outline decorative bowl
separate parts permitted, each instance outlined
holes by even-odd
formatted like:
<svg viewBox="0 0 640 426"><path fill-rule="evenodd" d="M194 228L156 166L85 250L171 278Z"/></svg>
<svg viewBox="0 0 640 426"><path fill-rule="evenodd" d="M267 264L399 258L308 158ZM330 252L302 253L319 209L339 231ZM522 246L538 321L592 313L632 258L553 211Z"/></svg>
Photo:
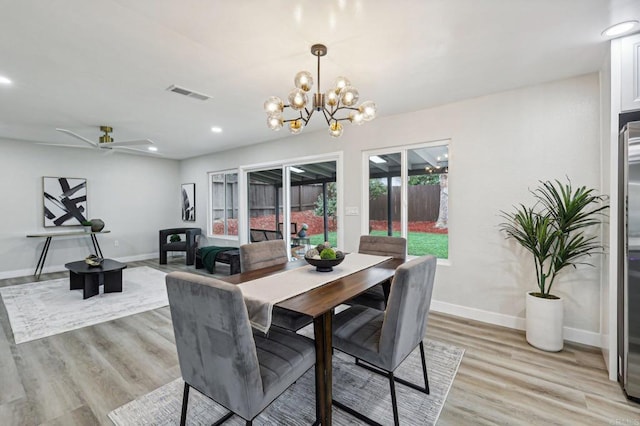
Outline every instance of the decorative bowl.
<svg viewBox="0 0 640 426"><path fill-rule="evenodd" d="M86 258L85 259L85 263L90 267L97 267L101 266L104 260L103 258L98 257L92 254Z"/></svg>
<svg viewBox="0 0 640 426"><path fill-rule="evenodd" d="M317 259L309 258L305 256L305 260L311 265L316 267L316 271L321 272L329 272L333 270L333 267L339 265L344 260L344 256L340 258L332 259Z"/></svg>

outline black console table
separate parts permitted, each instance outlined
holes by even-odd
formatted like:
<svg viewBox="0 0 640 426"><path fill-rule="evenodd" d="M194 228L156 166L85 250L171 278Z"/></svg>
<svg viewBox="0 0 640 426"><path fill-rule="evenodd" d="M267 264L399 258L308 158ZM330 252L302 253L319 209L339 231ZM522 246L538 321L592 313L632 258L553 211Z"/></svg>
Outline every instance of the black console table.
<svg viewBox="0 0 640 426"><path fill-rule="evenodd" d="M96 232L75 231L49 232L29 234L26 237L35 238L39 237L42 238L46 238L44 245L35 270L34 275L39 279L41 273L48 253L52 238L57 237L80 236L90 236L92 242L97 256L104 258L96 236L96 234L109 233L112 231L106 230Z"/></svg>

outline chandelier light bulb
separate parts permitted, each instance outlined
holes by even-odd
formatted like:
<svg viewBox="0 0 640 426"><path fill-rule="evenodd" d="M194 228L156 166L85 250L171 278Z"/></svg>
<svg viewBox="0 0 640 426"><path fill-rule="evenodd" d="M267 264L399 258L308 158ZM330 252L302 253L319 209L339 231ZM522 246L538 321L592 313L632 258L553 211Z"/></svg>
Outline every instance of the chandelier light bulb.
<svg viewBox="0 0 640 426"><path fill-rule="evenodd" d="M297 134L301 132L303 130L304 126L304 122L300 119L289 122L289 129L292 134Z"/></svg>
<svg viewBox="0 0 640 426"><path fill-rule="evenodd" d="M349 120L350 120L352 124L358 125L362 125L364 122L364 114L359 111L351 111L349 115Z"/></svg>
<svg viewBox="0 0 640 426"><path fill-rule="evenodd" d="M283 119L281 114L276 114L268 116L267 122L268 126L271 130L278 131L283 127Z"/></svg>
<svg viewBox="0 0 640 426"><path fill-rule="evenodd" d="M267 114L271 115L277 112L282 112L284 107L284 105L282 101L279 97L275 96L270 96L264 104L264 109Z"/></svg>
<svg viewBox="0 0 640 426"><path fill-rule="evenodd" d="M373 120L376 116L377 112L377 108L375 103L371 101L365 101L360 105L359 110L363 115L363 117L365 121L369 121Z"/></svg>
<svg viewBox="0 0 640 426"><path fill-rule="evenodd" d="M335 92L339 94L342 89L346 87L351 85L350 81L345 77L340 76L336 78L335 83Z"/></svg>
<svg viewBox="0 0 640 426"><path fill-rule="evenodd" d="M296 88L291 91L288 97L289 105L295 110L300 110L304 109L308 101L307 95L306 95L305 91L299 88Z"/></svg>
<svg viewBox="0 0 640 426"><path fill-rule="evenodd" d="M339 100L339 96L336 92L336 91L332 89L328 91L327 91L325 95L325 101L327 105L332 106L332 107L337 105Z"/></svg>
<svg viewBox="0 0 640 426"><path fill-rule="evenodd" d="M359 98L359 92L355 87L351 86L345 86L340 92L340 97L342 102L344 106L350 107L356 104Z"/></svg>
<svg viewBox="0 0 640 426"><path fill-rule="evenodd" d="M308 71L300 71L295 75L294 81L295 87L303 90L307 93L313 85L313 79L311 75Z"/></svg>
<svg viewBox="0 0 640 426"><path fill-rule="evenodd" d="M329 130L328 128L329 134L333 137L339 137L342 135L343 131L343 127L339 122L335 121L330 124Z"/></svg>

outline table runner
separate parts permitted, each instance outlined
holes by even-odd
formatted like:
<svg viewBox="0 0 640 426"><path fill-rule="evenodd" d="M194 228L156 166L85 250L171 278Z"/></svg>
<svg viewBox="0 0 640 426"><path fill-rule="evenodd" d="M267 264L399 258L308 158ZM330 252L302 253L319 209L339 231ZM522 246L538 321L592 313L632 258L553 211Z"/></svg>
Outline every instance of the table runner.
<svg viewBox="0 0 640 426"><path fill-rule="evenodd" d="M248 311L251 325L255 328L266 333L271 326L273 306L277 303L333 281L378 264L391 258L389 257L355 253L349 253L340 265L335 266L331 272L317 272L314 266L309 265L243 283L238 286L242 291Z"/></svg>

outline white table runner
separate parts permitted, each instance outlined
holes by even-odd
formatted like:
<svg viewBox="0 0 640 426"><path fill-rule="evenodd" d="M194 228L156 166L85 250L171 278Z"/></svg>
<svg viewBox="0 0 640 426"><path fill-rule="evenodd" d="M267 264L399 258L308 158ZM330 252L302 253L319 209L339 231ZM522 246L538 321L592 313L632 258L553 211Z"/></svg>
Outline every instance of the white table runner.
<svg viewBox="0 0 640 426"><path fill-rule="evenodd" d="M271 326L273 306L277 303L303 293L312 289L380 263L391 258L384 256L379 256L356 253L349 253L340 265L335 266L331 272L317 272L314 266L310 265L272 275L243 283L238 286L242 291L248 311L250 320L253 327L266 333Z"/></svg>

